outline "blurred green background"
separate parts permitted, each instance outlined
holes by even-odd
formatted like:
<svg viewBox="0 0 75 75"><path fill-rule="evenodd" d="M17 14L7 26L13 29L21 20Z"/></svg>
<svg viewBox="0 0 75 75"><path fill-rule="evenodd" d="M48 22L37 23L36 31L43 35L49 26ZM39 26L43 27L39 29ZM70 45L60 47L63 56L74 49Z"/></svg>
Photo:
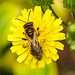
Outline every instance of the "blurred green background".
<svg viewBox="0 0 75 75"><path fill-rule="evenodd" d="M67 43L63 42L62 42L65 46L65 50L63 51L59 51L58 54L60 55L60 59L56 62L54 62L49 65L44 65L46 66L42 69L31 69L30 66L26 65L23 63L19 64L16 60L17 56L16 53L12 54L9 48L10 48L11 44L11 43L7 41L7 35L11 33L9 30L10 25L12 25L11 20L14 17L19 15L21 10L25 8L27 9L29 8L33 8L34 5L33 4L31 0L0 0L0 75L75 75L75 52L70 52L69 47L69 45ZM65 8L63 6L63 0L54 0L55 4L52 4L52 7L57 15L62 18L62 20L66 22L66 23L73 20L71 15L69 11ZM64 30L62 31L66 33L66 28L64 25Z"/></svg>

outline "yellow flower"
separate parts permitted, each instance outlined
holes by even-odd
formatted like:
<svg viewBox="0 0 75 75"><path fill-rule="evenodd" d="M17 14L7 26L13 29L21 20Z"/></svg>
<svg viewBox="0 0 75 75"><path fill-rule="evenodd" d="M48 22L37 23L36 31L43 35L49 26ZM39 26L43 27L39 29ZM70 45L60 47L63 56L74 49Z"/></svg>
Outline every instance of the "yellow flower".
<svg viewBox="0 0 75 75"><path fill-rule="evenodd" d="M55 18L52 14L52 11L48 9L46 10L45 14L43 14L40 6L35 6L34 11L31 9L27 10L25 9L21 11L22 15L21 15L17 18L15 18L12 20L13 26L10 27L10 31L12 31L12 34L10 35L8 35L8 40L11 41L12 41L12 45L14 45L10 48L13 54L14 53L16 52L18 56L17 60L19 63L24 62L26 64L31 64L31 68L37 68L35 67L43 68L46 62L48 64L53 62L52 61L52 60L57 61L58 58L59 60L59 57L57 53L58 52L57 49L63 50L64 45L59 42L58 41L58 40L62 40L65 39L65 34L59 31L63 30L63 29L62 25L59 25L63 22L62 21L60 18L56 19ZM26 36L24 26L26 24L30 22L33 22L33 27L35 30L37 37L38 42L40 46L41 54L40 52L41 58L40 60L37 58L38 56L32 54L31 51L32 50L31 46L29 42L29 40ZM37 35L38 34L40 35Z"/></svg>

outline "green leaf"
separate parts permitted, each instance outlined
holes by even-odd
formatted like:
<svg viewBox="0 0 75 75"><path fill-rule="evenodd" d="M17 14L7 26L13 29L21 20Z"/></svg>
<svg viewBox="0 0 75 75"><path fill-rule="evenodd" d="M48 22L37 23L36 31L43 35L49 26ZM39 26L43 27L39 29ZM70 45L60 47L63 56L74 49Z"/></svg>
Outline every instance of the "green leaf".
<svg viewBox="0 0 75 75"><path fill-rule="evenodd" d="M46 5L47 6L51 4L53 4L53 0L32 0L34 5L42 6Z"/></svg>
<svg viewBox="0 0 75 75"><path fill-rule="evenodd" d="M74 11L75 7L75 0L64 0L63 4L64 2L64 7L70 9L72 11Z"/></svg>
<svg viewBox="0 0 75 75"><path fill-rule="evenodd" d="M68 27L67 33L68 32L66 36L66 40L69 45L70 45L70 49L71 51L75 51L75 22L74 24L70 24Z"/></svg>
<svg viewBox="0 0 75 75"><path fill-rule="evenodd" d="M68 34L67 32L66 39L67 43L70 45L70 49L71 51L75 51L75 40L72 40Z"/></svg>
<svg viewBox="0 0 75 75"><path fill-rule="evenodd" d="M68 34L71 40L75 40L75 24L72 24L68 26Z"/></svg>
<svg viewBox="0 0 75 75"><path fill-rule="evenodd" d="M71 50L74 51L75 51L75 44L72 44L70 47Z"/></svg>

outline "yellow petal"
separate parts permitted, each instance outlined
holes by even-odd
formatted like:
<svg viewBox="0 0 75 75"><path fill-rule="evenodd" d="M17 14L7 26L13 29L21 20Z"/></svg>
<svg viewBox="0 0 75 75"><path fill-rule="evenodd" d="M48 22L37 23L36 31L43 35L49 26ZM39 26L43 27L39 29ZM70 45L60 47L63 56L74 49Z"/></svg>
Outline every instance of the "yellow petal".
<svg viewBox="0 0 75 75"><path fill-rule="evenodd" d="M48 64L52 63L52 62L51 58L46 58L46 63Z"/></svg>
<svg viewBox="0 0 75 75"><path fill-rule="evenodd" d="M24 46L24 47L28 47L29 45L28 40L24 41L26 40L23 40L19 41L12 41L12 45L19 45L20 44Z"/></svg>
<svg viewBox="0 0 75 75"><path fill-rule="evenodd" d="M19 37L15 37L15 35L11 34L9 35L8 36L8 40L11 41L20 41L23 40Z"/></svg>
<svg viewBox="0 0 75 75"><path fill-rule="evenodd" d="M49 33L49 36L54 27L52 24L50 27L44 29L43 31L43 28L41 33L40 31L40 36L48 36ZM42 26L41 25L41 27L42 27Z"/></svg>
<svg viewBox="0 0 75 75"><path fill-rule="evenodd" d="M50 53L48 49L45 44L42 44L42 51L46 57L49 57L50 55Z"/></svg>
<svg viewBox="0 0 75 75"><path fill-rule="evenodd" d="M43 33L40 33L44 35L42 36L48 36L53 35L53 36L57 34L57 33L63 29L63 27L62 26L58 26L58 27L54 29L54 26L52 25L46 29L45 30Z"/></svg>
<svg viewBox="0 0 75 75"><path fill-rule="evenodd" d="M52 11L48 9L47 9L44 15L43 16L42 20L44 21L44 25L46 25L48 27L47 25L50 25L50 20L49 22L51 15ZM53 21L52 19L51 21Z"/></svg>
<svg viewBox="0 0 75 75"><path fill-rule="evenodd" d="M55 42L51 41L49 41L46 39L45 38L46 42L44 42L44 46L42 47L46 47L48 51L49 49L49 52L53 52L51 53L55 54L57 53L57 51L54 46L55 46ZM42 46L42 44L40 45Z"/></svg>
<svg viewBox="0 0 75 75"><path fill-rule="evenodd" d="M13 40L12 45L17 45L22 43L22 41L14 41Z"/></svg>
<svg viewBox="0 0 75 75"><path fill-rule="evenodd" d="M26 38L25 34L22 33L24 32L17 31L12 33L16 36L14 37Z"/></svg>
<svg viewBox="0 0 75 75"><path fill-rule="evenodd" d="M49 17L50 19L50 17L52 13L52 11L48 9L47 9L44 15L43 14L43 19L47 20Z"/></svg>
<svg viewBox="0 0 75 75"><path fill-rule="evenodd" d="M29 47L30 49L30 46L28 40L25 41L24 39L22 43L23 48Z"/></svg>
<svg viewBox="0 0 75 75"><path fill-rule="evenodd" d="M50 52L53 52L51 53L56 54L58 51L53 47L49 47Z"/></svg>
<svg viewBox="0 0 75 75"><path fill-rule="evenodd" d="M54 40L64 40L65 38L65 34L63 33L52 33L54 34L50 33L52 34L45 36L49 39Z"/></svg>
<svg viewBox="0 0 75 75"><path fill-rule="evenodd" d="M51 53L56 54L58 51L54 48L56 47L48 46L47 47L48 49Z"/></svg>
<svg viewBox="0 0 75 75"><path fill-rule="evenodd" d="M29 51L27 51L25 52L17 58L17 61L20 63L24 61L28 55Z"/></svg>
<svg viewBox="0 0 75 75"><path fill-rule="evenodd" d="M46 16L48 17L44 16L47 18L44 18L40 21L39 26L39 31L44 31L44 32L49 30L49 31L53 29L50 27L53 27L52 24L55 18L54 16Z"/></svg>
<svg viewBox="0 0 75 75"><path fill-rule="evenodd" d="M37 66L37 59L35 58L33 58L31 64L31 68L36 68Z"/></svg>
<svg viewBox="0 0 75 75"><path fill-rule="evenodd" d="M37 64L35 63L31 63L31 68L34 69L35 68L36 70Z"/></svg>
<svg viewBox="0 0 75 75"><path fill-rule="evenodd" d="M47 9L44 15L43 14L42 22L40 24L41 31L43 28L46 29L49 27L49 29L51 25L55 18L54 16L51 16L52 11L48 9Z"/></svg>
<svg viewBox="0 0 75 75"><path fill-rule="evenodd" d="M14 26L10 26L10 31L14 32L18 32L21 33L25 32L23 26L22 28L18 28ZM23 25L24 25L24 24L23 23Z"/></svg>
<svg viewBox="0 0 75 75"><path fill-rule="evenodd" d="M12 21L13 25L15 25L15 27L17 27L21 29L22 27L23 29L23 27L22 23L18 20L17 21L14 17L11 21Z"/></svg>
<svg viewBox="0 0 75 75"><path fill-rule="evenodd" d="M62 30L63 30L63 26L62 25L60 26L56 27L58 28L53 29L52 33L53 32L58 32Z"/></svg>
<svg viewBox="0 0 75 75"><path fill-rule="evenodd" d="M59 18L55 20L52 25L54 25L54 28L57 28L62 22L63 21Z"/></svg>
<svg viewBox="0 0 75 75"><path fill-rule="evenodd" d="M27 58L24 62L25 64L29 64L30 62L31 61Z"/></svg>
<svg viewBox="0 0 75 75"><path fill-rule="evenodd" d="M63 44L59 42L55 42L55 48L62 50L63 50L64 46Z"/></svg>
<svg viewBox="0 0 75 75"><path fill-rule="evenodd" d="M19 19L18 21L22 24L22 28L23 26L26 22L25 17L21 15L19 16L18 17L16 20Z"/></svg>
<svg viewBox="0 0 75 75"><path fill-rule="evenodd" d="M23 48L21 45L21 48L16 51L17 55L19 55L27 51L28 50L28 46L27 48Z"/></svg>
<svg viewBox="0 0 75 75"><path fill-rule="evenodd" d="M10 26L10 29L9 30L13 32L14 30L14 32L18 30L17 29L15 26Z"/></svg>
<svg viewBox="0 0 75 75"><path fill-rule="evenodd" d="M45 40L45 44L49 46L54 46L54 41L50 41L50 40L46 38Z"/></svg>
<svg viewBox="0 0 75 75"><path fill-rule="evenodd" d="M35 6L34 11L34 15L37 20L41 20L42 14L41 7L39 6Z"/></svg>
<svg viewBox="0 0 75 75"><path fill-rule="evenodd" d="M48 64L52 63L51 57L46 58L44 55L45 62Z"/></svg>
<svg viewBox="0 0 75 75"><path fill-rule="evenodd" d="M18 20L15 19L15 17L12 21L12 22L14 25L14 27L16 27L16 30L12 32L14 32L19 31L17 32L23 33L24 31L23 25L26 24ZM22 25L22 23L23 23L23 24Z"/></svg>
<svg viewBox="0 0 75 75"><path fill-rule="evenodd" d="M65 34L63 33L57 33L57 34L52 37L56 37L55 38L57 40L64 40L65 38ZM54 39L54 38L53 38L53 39Z"/></svg>
<svg viewBox="0 0 75 75"><path fill-rule="evenodd" d="M33 21L35 30L37 30L37 28L38 28L40 23L39 23L41 19L42 15L41 7L39 6L35 6L34 11L34 17L33 15L34 19ZM35 21L35 19L36 19L36 20Z"/></svg>
<svg viewBox="0 0 75 75"><path fill-rule="evenodd" d="M44 59L40 59L42 60L38 61L38 67L40 68L44 68L45 63Z"/></svg>
<svg viewBox="0 0 75 75"><path fill-rule="evenodd" d="M51 53L50 56L54 61L58 61L56 60L59 59L59 58L58 54L55 54Z"/></svg>
<svg viewBox="0 0 75 75"><path fill-rule="evenodd" d="M52 35L57 33L61 31L63 28L62 26L58 26L58 27L54 29L54 25L51 29L51 27L46 29L45 33L48 37L48 35Z"/></svg>
<svg viewBox="0 0 75 75"><path fill-rule="evenodd" d="M28 58L30 60L34 57L29 53Z"/></svg>
<svg viewBox="0 0 75 75"><path fill-rule="evenodd" d="M34 57L33 56L32 63L37 63L37 59Z"/></svg>
<svg viewBox="0 0 75 75"><path fill-rule="evenodd" d="M50 55L50 53L48 49L47 48L43 48L42 51L46 57L49 57Z"/></svg>
<svg viewBox="0 0 75 75"><path fill-rule="evenodd" d="M23 10L21 10L21 12L26 22L27 22L29 12L25 9Z"/></svg>
<svg viewBox="0 0 75 75"><path fill-rule="evenodd" d="M17 46L13 46L9 49L11 49L12 53L16 52L18 49L19 51L22 46L20 45L15 45Z"/></svg>

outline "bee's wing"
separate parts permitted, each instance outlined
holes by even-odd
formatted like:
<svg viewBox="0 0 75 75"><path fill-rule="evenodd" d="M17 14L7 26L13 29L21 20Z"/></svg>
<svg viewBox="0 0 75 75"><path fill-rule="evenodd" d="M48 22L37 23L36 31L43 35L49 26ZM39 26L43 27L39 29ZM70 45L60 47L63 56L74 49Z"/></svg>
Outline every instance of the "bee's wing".
<svg viewBox="0 0 75 75"><path fill-rule="evenodd" d="M35 47L36 43L38 43L36 32L34 29L34 32L33 39L32 39L26 34L27 39L28 37L29 43L31 46L31 42Z"/></svg>
<svg viewBox="0 0 75 75"><path fill-rule="evenodd" d="M27 34L26 32L25 34L28 40L30 45L31 45L32 40Z"/></svg>
<svg viewBox="0 0 75 75"><path fill-rule="evenodd" d="M35 42L38 43L36 32L35 30L34 33L33 40L32 40L35 45Z"/></svg>

